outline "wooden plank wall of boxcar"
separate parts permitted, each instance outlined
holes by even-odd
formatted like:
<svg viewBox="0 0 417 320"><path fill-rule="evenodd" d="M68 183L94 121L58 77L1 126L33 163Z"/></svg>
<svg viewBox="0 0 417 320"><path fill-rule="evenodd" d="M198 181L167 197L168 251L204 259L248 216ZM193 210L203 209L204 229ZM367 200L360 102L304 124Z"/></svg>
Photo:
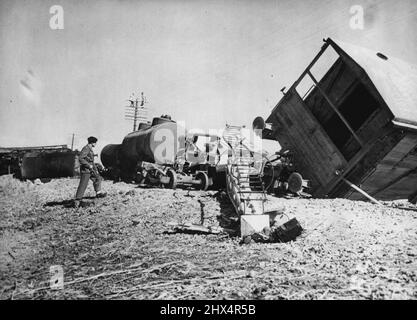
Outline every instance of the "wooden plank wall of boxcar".
<svg viewBox="0 0 417 320"><path fill-rule="evenodd" d="M361 187L367 192L378 199L384 200L407 199L409 196L417 191L417 134L412 133L408 133L377 165L374 172L370 175L361 183ZM352 193L348 198L357 199L363 198L358 193Z"/></svg>
<svg viewBox="0 0 417 320"><path fill-rule="evenodd" d="M305 178L310 180L312 187L311 192L325 185L334 178L336 170L346 166L346 161L324 131L311 112L304 104L301 98L295 91L290 90L280 102L273 117L277 127L275 134L277 139L284 149L287 148L295 152L295 163L298 171L302 173Z"/></svg>

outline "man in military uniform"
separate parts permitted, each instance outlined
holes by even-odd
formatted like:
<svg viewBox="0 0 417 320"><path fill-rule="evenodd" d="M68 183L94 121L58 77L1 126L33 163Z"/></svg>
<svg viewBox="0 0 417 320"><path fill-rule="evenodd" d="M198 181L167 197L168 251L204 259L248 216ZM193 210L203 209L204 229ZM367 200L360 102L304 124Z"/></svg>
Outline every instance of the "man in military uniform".
<svg viewBox="0 0 417 320"><path fill-rule="evenodd" d="M83 197L85 191L88 185L90 178L93 182L94 189L98 198L107 196L105 192L101 191L101 185L102 177L100 176L96 166L94 163L94 154L93 149L96 145L97 141L97 137L89 137L87 145L83 147L79 156L80 170L80 180L76 194L74 206L78 207Z"/></svg>

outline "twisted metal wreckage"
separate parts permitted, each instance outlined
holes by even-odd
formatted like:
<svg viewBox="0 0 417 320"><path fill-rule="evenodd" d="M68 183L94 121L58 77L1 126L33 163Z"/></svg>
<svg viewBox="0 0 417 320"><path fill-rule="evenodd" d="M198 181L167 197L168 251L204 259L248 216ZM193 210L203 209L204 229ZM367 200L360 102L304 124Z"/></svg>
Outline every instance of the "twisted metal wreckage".
<svg viewBox="0 0 417 320"><path fill-rule="evenodd" d="M277 215L277 212L265 212L264 204L268 190L277 193L287 191L296 194L300 194L306 184L299 174L295 172L287 154L278 154L272 162L259 150L255 148L256 143L251 143L254 137L245 136L249 131L242 127L231 126L227 125L222 135L199 133L191 133L185 134L185 130L168 116L163 116L153 119L152 123L141 123L139 129L127 135L120 144L105 145L101 153L101 160L106 171L104 174L116 180L133 181L142 185L161 185L169 188L184 187L194 187L201 190L206 190L210 187L216 189L225 189L237 213L240 217L240 235L247 236L269 229L271 214ZM295 230L293 218L287 226ZM296 222L297 232L301 232L301 227Z"/></svg>

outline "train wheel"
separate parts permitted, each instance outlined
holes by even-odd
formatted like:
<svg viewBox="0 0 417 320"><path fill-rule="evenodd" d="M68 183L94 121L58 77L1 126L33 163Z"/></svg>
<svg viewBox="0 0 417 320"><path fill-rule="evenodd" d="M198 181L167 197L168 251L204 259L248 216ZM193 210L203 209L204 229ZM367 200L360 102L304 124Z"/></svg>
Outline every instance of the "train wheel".
<svg viewBox="0 0 417 320"><path fill-rule="evenodd" d="M303 181L302 176L298 173L295 172L291 173L288 179L288 188L291 192L296 193L298 193L302 191L303 187Z"/></svg>
<svg viewBox="0 0 417 320"><path fill-rule="evenodd" d="M168 169L166 173L166 174L169 178L168 188L175 189L176 189L177 183L177 177L176 172L172 169Z"/></svg>
<svg viewBox="0 0 417 320"><path fill-rule="evenodd" d="M196 178L197 180L201 180L201 182L199 186L200 190L206 191L208 188L209 184L209 180L207 174L203 172L199 172L198 174L197 172Z"/></svg>

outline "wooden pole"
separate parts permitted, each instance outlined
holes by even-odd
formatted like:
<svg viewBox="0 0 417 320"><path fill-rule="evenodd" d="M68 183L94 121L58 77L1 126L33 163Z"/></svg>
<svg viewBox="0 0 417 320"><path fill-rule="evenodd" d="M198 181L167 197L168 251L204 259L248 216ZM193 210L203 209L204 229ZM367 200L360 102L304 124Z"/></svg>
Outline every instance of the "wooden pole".
<svg viewBox="0 0 417 320"><path fill-rule="evenodd" d="M72 136L71 149L72 151L73 149L74 139L74 135L75 135L73 132Z"/></svg>
<svg viewBox="0 0 417 320"><path fill-rule="evenodd" d="M138 100L137 97L135 101L135 105L134 120L133 131L136 131L137 120L138 104Z"/></svg>
<svg viewBox="0 0 417 320"><path fill-rule="evenodd" d="M360 188L346 179L342 177L341 179L352 188L354 189L363 195L367 198L372 202L379 205L383 205L379 201L372 197L370 195Z"/></svg>

